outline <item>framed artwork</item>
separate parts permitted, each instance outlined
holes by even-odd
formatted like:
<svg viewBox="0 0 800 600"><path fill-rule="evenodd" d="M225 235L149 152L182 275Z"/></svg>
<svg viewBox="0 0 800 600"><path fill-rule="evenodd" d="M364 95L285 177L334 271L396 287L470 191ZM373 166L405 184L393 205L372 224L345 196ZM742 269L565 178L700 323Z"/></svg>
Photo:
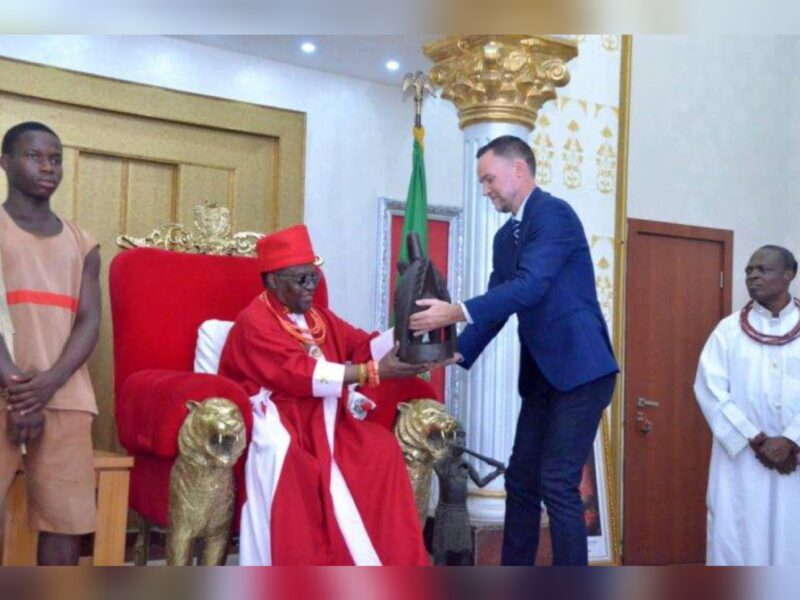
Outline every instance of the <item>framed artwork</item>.
<svg viewBox="0 0 800 600"><path fill-rule="evenodd" d="M619 549L616 543L618 522L616 508L612 500L613 488L610 470L611 463L609 426L606 412L603 417L595 439L589 459L584 468L579 490L583 504L584 518L586 525L589 563L595 565L620 565Z"/></svg>
<svg viewBox="0 0 800 600"><path fill-rule="evenodd" d="M383 197L378 199L377 207L378 227L378 265L376 271L376 291L374 325L375 329L384 330L391 326L393 300L397 277L396 263L399 255L403 227L406 202ZM447 283L447 287L453 301L461 301L463 269L463 213L460 207L428 205L429 256ZM458 415L461 380L460 369L437 369L431 375L431 382L452 413Z"/></svg>

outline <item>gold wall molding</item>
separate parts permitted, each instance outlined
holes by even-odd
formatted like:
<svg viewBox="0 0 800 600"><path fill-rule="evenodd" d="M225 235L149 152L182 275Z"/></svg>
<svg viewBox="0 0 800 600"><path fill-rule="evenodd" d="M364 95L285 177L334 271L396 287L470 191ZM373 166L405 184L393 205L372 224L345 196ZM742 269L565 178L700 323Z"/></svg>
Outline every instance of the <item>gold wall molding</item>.
<svg viewBox="0 0 800 600"><path fill-rule="evenodd" d="M545 102L556 98L556 88L565 86L571 79L566 63L578 54L576 41L546 36L516 35L469 35L449 37L426 44L422 51L435 63L430 72L431 81L442 90L441 97L453 102L458 110L461 129L476 123L496 121L517 123L533 129L535 125L538 111Z"/></svg>
<svg viewBox="0 0 800 600"><path fill-rule="evenodd" d="M38 99L123 114L201 126L226 131L257 135L273 138L279 143L278 163L275 168L276 202L274 208L274 228L279 229L303 222L305 162L305 137L306 115L302 112L270 107L242 101L219 98L94 75L7 58L0 58L0 90Z"/></svg>

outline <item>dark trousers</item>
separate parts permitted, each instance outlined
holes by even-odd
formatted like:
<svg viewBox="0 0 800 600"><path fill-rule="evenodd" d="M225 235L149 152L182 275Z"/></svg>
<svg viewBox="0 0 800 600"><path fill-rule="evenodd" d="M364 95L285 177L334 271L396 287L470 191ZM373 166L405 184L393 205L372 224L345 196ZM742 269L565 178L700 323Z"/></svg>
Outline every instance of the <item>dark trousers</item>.
<svg viewBox="0 0 800 600"><path fill-rule="evenodd" d="M529 382L530 393L523 399L511 457L505 478L507 495L502 558L503 565L534 565L538 546L542 501L547 508L552 545L554 565L587 565L587 537L579 488L583 467L588 459L603 411L612 399L616 376L612 374L593 381L567 392L560 392L551 386L535 366L535 372Z"/></svg>

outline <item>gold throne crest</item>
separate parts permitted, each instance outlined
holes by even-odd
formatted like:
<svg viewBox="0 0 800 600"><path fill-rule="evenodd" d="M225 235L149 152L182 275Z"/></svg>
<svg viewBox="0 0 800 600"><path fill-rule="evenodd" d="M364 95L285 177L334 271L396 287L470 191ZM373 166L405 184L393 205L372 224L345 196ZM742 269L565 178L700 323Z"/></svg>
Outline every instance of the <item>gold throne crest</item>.
<svg viewBox="0 0 800 600"><path fill-rule="evenodd" d="M245 256L254 256L256 243L262 234L254 232L241 232L232 234L231 215L229 209L212 202L194 207L194 233L181 224L173 223L154 230L143 238L125 235L117 237L117 244L124 249L145 247L200 254Z"/></svg>

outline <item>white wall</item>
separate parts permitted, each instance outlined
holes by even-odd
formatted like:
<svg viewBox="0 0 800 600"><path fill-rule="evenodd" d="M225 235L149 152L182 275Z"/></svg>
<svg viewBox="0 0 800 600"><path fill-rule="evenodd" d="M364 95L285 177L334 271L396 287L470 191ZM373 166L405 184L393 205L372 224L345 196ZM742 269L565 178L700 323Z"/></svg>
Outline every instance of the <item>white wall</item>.
<svg viewBox="0 0 800 600"><path fill-rule="evenodd" d="M370 329L373 323L374 276L377 265L377 199L381 195L404 200L410 175L412 139L413 100L403 100L398 88L321 72L160 36L0 36L0 56L8 57L184 91L302 111L307 114L305 223L309 226L317 253L326 260L325 270L331 284L331 305L340 315L359 326ZM433 99L426 102L423 118L426 129L426 166L430 204L461 204L462 142L455 109L450 103ZM424 69L424 65L405 65L408 70ZM239 223L240 229L248 229L247 223Z"/></svg>
<svg viewBox="0 0 800 600"><path fill-rule="evenodd" d="M734 230L733 305L736 310L748 300L742 271L754 249L768 242L783 245L800 255L800 204L797 191L800 184L800 170L795 151L800 140L800 127L796 115L799 86L796 75L800 43L795 36L636 36L633 44L628 203L628 217L729 229Z"/></svg>

